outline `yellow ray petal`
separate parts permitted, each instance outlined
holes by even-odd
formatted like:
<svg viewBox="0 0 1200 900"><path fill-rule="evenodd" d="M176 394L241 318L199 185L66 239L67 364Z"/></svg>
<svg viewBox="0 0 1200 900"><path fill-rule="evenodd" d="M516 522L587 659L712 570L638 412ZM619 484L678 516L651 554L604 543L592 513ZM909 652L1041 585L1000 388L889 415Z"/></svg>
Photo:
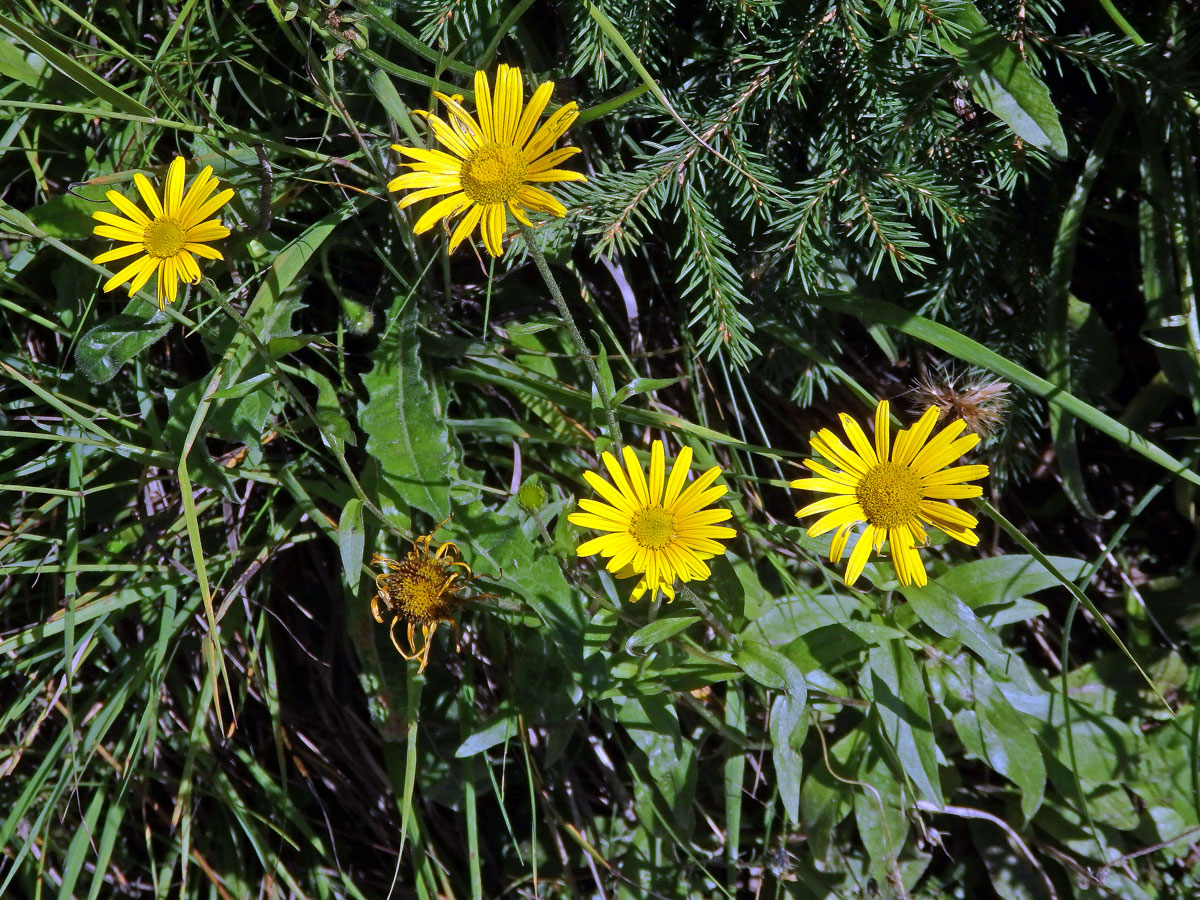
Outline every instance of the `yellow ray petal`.
<svg viewBox="0 0 1200 900"><path fill-rule="evenodd" d="M207 200L194 210L190 211L187 219L182 222L185 228L189 228L209 218L219 209L233 198L235 192L231 189L227 188Z"/></svg>
<svg viewBox="0 0 1200 900"><path fill-rule="evenodd" d="M184 245L184 250L210 260L223 260L223 255L215 249L210 247L205 244L193 242L189 242Z"/></svg>
<svg viewBox="0 0 1200 900"><path fill-rule="evenodd" d="M457 183L453 183L443 186L431 187L416 191L407 195L401 199L397 205L399 209L404 209L420 201L444 195L450 192L459 190L461 186Z"/></svg>
<svg viewBox="0 0 1200 900"><path fill-rule="evenodd" d="M479 222L485 207L475 204L468 209L453 232L450 241L449 249L452 253L463 240L469 236ZM461 196L466 197L463 193Z"/></svg>
<svg viewBox="0 0 1200 900"><path fill-rule="evenodd" d="M433 227L441 219L450 217L461 212L472 202L463 192L444 199L435 204L420 217L414 227L414 233L421 234Z"/></svg>
<svg viewBox="0 0 1200 900"><path fill-rule="evenodd" d="M91 260L98 264L102 264L127 257L137 253L144 252L144 248L139 244L127 244L127 245L114 248L102 253Z"/></svg>
<svg viewBox="0 0 1200 900"><path fill-rule="evenodd" d="M938 408L930 407L912 428L902 431L897 437L891 461L901 465L908 465L927 440L938 419Z"/></svg>
<svg viewBox="0 0 1200 900"><path fill-rule="evenodd" d="M492 257L499 257L503 255L503 238L506 226L506 206L502 203L487 204L484 209L481 230L485 247Z"/></svg>
<svg viewBox="0 0 1200 900"><path fill-rule="evenodd" d="M205 202L219 184L218 179L214 178L212 166L205 166L193 180L181 204L178 215L181 220L186 220L192 212Z"/></svg>
<svg viewBox="0 0 1200 900"><path fill-rule="evenodd" d="M586 176L582 173L570 170L558 169L550 169L537 173L527 174L525 180L530 183L538 183L572 181L587 181Z"/></svg>
<svg viewBox="0 0 1200 900"><path fill-rule="evenodd" d="M580 147L568 146L550 152L529 165L527 174L536 174L553 168L573 155L582 151Z"/></svg>
<svg viewBox="0 0 1200 900"><path fill-rule="evenodd" d="M520 119L513 141L514 146L521 148L525 145L532 133L538 119L544 110L553 91L554 82L544 82L535 90Z"/></svg>
<svg viewBox="0 0 1200 900"><path fill-rule="evenodd" d="M523 150L526 160L531 163L535 161L550 149L553 144L570 126L578 116L578 106L574 101L566 104L550 116L542 125L530 140Z"/></svg>
<svg viewBox="0 0 1200 900"><path fill-rule="evenodd" d="M683 487L690 468L693 452L691 446L684 446L673 464L663 497L662 505L669 510L675 504Z"/></svg>
<svg viewBox="0 0 1200 900"><path fill-rule="evenodd" d="M844 577L845 583L849 586L853 585L860 575L866 563L875 538L876 526L868 524L860 536L851 554Z"/></svg>
<svg viewBox="0 0 1200 900"><path fill-rule="evenodd" d="M522 185L515 194L516 199L524 206L534 211L547 213L560 217L566 216L566 208L561 202L543 190L531 185Z"/></svg>
<svg viewBox="0 0 1200 900"><path fill-rule="evenodd" d="M151 220L140 208L115 190L109 190L106 194L107 199L122 213L131 220L142 226L149 224Z"/></svg>
<svg viewBox="0 0 1200 900"><path fill-rule="evenodd" d="M119 228L109 225L98 225L93 230L93 234L103 237L106 237L125 242L134 242L140 245L143 239L143 233L135 233L125 229Z"/></svg>
<svg viewBox="0 0 1200 900"><path fill-rule="evenodd" d="M101 290L106 293L113 290L133 278L140 270L144 263L144 259L138 259L127 265L106 281Z"/></svg>
<svg viewBox="0 0 1200 900"><path fill-rule="evenodd" d="M887 462L889 455L890 427L890 408L887 400L882 400L878 403L875 415L875 433L874 437L876 456L880 462Z"/></svg>
<svg viewBox="0 0 1200 900"><path fill-rule="evenodd" d="M224 239L230 235L230 229L222 224L219 220L209 220L190 227L186 233L186 241L192 243L204 243Z"/></svg>
<svg viewBox="0 0 1200 900"><path fill-rule="evenodd" d="M493 120L492 97L486 73L482 71L476 71L474 83L477 113L485 141L495 141L495 134Z"/></svg>
<svg viewBox="0 0 1200 900"><path fill-rule="evenodd" d="M620 490L593 472L585 471L583 475L588 484L613 507L624 514L632 516L634 509L632 504Z"/></svg>
<svg viewBox="0 0 1200 900"><path fill-rule="evenodd" d="M652 506L649 496L645 475L634 451L628 445L623 448L623 457L631 486L638 501L644 507Z"/></svg>
<svg viewBox="0 0 1200 900"><path fill-rule="evenodd" d="M663 442L659 440L652 441L648 485L649 505L657 505L661 503L665 478L665 463Z"/></svg>
<svg viewBox="0 0 1200 900"><path fill-rule="evenodd" d="M137 189L150 213L153 218L160 218L163 214L163 209L158 197L149 181L144 175L139 172L134 174L134 182Z"/></svg>
<svg viewBox="0 0 1200 900"><path fill-rule="evenodd" d="M147 255L142 257L139 262L139 269L134 276L129 286L129 293L131 296L141 290L147 282L160 268L160 260Z"/></svg>
<svg viewBox="0 0 1200 900"><path fill-rule="evenodd" d="M167 175L164 193L164 213L169 216L177 216L182 203L185 178L185 163L183 157L177 156L170 164Z"/></svg>

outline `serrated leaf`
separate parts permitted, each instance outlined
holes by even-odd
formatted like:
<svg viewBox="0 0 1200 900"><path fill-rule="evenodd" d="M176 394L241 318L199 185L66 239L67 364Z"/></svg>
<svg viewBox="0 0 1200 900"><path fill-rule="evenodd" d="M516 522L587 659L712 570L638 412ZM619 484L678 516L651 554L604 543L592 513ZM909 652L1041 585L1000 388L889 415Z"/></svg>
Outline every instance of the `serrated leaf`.
<svg viewBox="0 0 1200 900"><path fill-rule="evenodd" d="M878 716L881 736L891 745L901 768L912 781L920 794L940 808L943 804L937 762L937 753L934 741L925 686L919 669L904 641L897 640L870 650L868 656L874 708Z"/></svg>
<svg viewBox="0 0 1200 900"><path fill-rule="evenodd" d="M965 2L945 14L948 19L960 27L965 33L951 37L948 30L939 33L942 48L957 59L977 101L1005 122L1024 141L1060 159L1066 159L1068 149L1057 111L1046 86L1022 57L1019 51L986 21L972 2Z"/></svg>
<svg viewBox="0 0 1200 900"><path fill-rule="evenodd" d="M431 389L424 379L414 315L408 314L399 326L397 343L382 344L371 356L375 366L361 377L369 399L359 405L359 425L367 435L366 452L377 464L381 483L381 499L388 499L395 509L397 502L420 509L439 522L450 515L450 478L457 468L457 457L451 444L445 417Z"/></svg>
<svg viewBox="0 0 1200 900"><path fill-rule="evenodd" d="M339 550L347 583L355 590L360 582L365 542L361 499L353 498L347 502L339 519L338 532Z"/></svg>

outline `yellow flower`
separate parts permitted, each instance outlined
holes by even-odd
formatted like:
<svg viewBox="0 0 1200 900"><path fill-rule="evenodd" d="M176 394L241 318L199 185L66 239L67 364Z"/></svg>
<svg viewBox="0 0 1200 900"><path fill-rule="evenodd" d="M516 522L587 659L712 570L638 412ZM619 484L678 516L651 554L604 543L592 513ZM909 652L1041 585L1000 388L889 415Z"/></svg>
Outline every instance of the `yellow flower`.
<svg viewBox="0 0 1200 900"><path fill-rule="evenodd" d="M206 244L227 237L231 232L218 219L208 219L234 196L233 189L227 189L211 197L218 184L211 166L204 167L184 196L185 160L177 156L169 167L162 203L148 180L140 173L134 174L134 182L151 215L147 216L138 206L116 191L107 191L107 198L127 219L107 212L93 212L93 217L102 223L94 228L94 234L128 243L100 254L92 261L104 263L142 253L142 257L127 265L105 283L103 291L108 292L129 281L129 295L136 294L156 272L159 309L176 300L179 280L195 284L202 278L194 254L208 259L223 259L222 254Z"/></svg>
<svg viewBox="0 0 1200 900"><path fill-rule="evenodd" d="M692 455L691 447L684 447L666 477L663 441L652 442L648 480L630 447L623 448L627 476L613 455L604 451L602 458L613 484L592 472L583 472L584 478L606 502L584 499L578 502L583 511L570 514L567 519L575 524L608 533L578 545L577 554L582 557L599 553L608 560L607 570L618 573L627 567L643 577L630 596L635 602L649 589L655 599L659 590L674 600L673 584L677 578L685 582L705 579L712 573L704 560L725 553L725 547L715 539L735 536L733 528L715 525L732 517L728 509L705 509L728 490L724 485L710 486L721 472L720 467L712 467L684 489Z"/></svg>
<svg viewBox="0 0 1200 900"><path fill-rule="evenodd" d="M389 636L400 655L407 660L420 659L418 674L424 671L428 663L432 635L442 621L449 622L458 633L452 614L469 599L485 599L494 595L485 594L467 598L459 597L458 592L480 576L472 574L471 567L460 559L457 545L447 541L431 553L432 537L446 521L442 521L430 534L421 536L413 541L413 548L404 559L397 561L376 553L371 560L372 565L383 565L388 570L376 577L377 592L371 603L372 615L378 623L385 624L385 616L390 617ZM402 622L406 623L409 652L405 652L396 637L395 626ZM418 624L421 628L424 641L419 650L415 644L414 629ZM465 574L454 568L465 570Z"/></svg>
<svg viewBox="0 0 1200 900"><path fill-rule="evenodd" d="M813 537L836 528L830 549L830 561L840 561L851 529L859 523L866 523L846 567L845 582L851 586L860 575L872 547L877 551L887 539L895 569L902 584L926 585L927 577L917 546L928 540L922 522L934 525L956 540L974 546L980 540L972 530L979 524L974 516L944 501L981 496L982 487L962 483L988 476L987 465L968 465L945 468L979 443L978 434L959 437L966 423L957 420L929 439L940 414L936 407L930 407L912 428L899 431L889 457L889 405L885 399L876 408L874 447L867 439L860 425L845 412L839 416L852 447L847 447L830 429L823 429L811 441L813 449L843 471L834 471L815 461L804 459L804 465L819 476L790 482L794 488L833 494L799 509L797 516L825 513L806 532Z"/></svg>
<svg viewBox="0 0 1200 900"><path fill-rule="evenodd" d="M418 111L428 122L438 142L451 152L394 145L394 149L416 161L402 163L413 170L388 182L389 191L417 189L398 202L401 209L419 201L448 194L420 216L413 230L420 235L439 221L465 212L450 238L451 252L480 225L484 246L493 257L504 254L502 243L509 210L523 224L531 226L525 210L565 216L565 206L534 183L586 180L581 173L554 168L580 149L574 146L547 152L578 116L578 105L572 101L559 108L534 134L534 128L551 95L554 82L541 83L525 108L521 70L502 64L498 68L494 95L484 72L476 72L475 87L478 121L461 106L462 97L435 93L448 109L449 123L430 112Z"/></svg>

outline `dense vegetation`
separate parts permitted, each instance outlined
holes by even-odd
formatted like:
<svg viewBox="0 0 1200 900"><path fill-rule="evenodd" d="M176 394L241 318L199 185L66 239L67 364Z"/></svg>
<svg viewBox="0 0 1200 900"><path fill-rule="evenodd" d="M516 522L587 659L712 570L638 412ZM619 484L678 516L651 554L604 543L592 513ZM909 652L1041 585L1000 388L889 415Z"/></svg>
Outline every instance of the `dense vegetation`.
<svg viewBox="0 0 1200 900"><path fill-rule="evenodd" d="M1200 628L1195 525L1200 396L1199 14L1194 0L1069 4L1048 0L708 0L456 0L122 3L17 0L0 8L0 896L11 897L616 897L1189 898L1200 880ZM896 430L939 401L985 437L965 461L990 467L982 498L958 501L979 519L976 548L929 530L928 585L902 584L885 549L848 588L829 541L795 518L812 437L847 413L868 428L878 400L889 399ZM388 186L404 159L388 145L436 146L422 111L445 109L435 90L476 108L475 75L503 62L555 87L548 114L573 100L582 112L561 141L586 181L544 185L567 209L526 230L509 217L503 257L490 257L477 236L449 254L445 228L414 233L425 203L401 210ZM674 602L630 601L632 584L576 550L595 533L568 522L606 451L623 442L646 464L652 439L693 453L692 477L719 465L736 535ZM233 189L220 255L162 311L154 291L100 290L125 263L93 263L113 242L92 232L112 190L138 202L135 172L161 187L175 157ZM434 630L427 669L404 660L372 613L381 563L434 553L452 540L462 557L454 627Z"/></svg>

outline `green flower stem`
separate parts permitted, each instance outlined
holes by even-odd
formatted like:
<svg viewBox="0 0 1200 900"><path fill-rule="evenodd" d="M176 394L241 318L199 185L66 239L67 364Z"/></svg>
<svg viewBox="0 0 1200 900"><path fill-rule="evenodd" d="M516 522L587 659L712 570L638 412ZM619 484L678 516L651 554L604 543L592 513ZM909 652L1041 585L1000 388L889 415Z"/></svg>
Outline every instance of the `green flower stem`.
<svg viewBox="0 0 1200 900"><path fill-rule="evenodd" d="M241 314L229 304L210 278L202 278L201 285L208 296L217 302L228 316L235 321L239 329L251 342L258 353L268 365L288 393L310 419L320 432L326 444L334 453L343 472L349 481L355 493L369 511L386 527L393 527L384 514L367 496L350 468L340 447L340 440L328 433L322 425L315 412L291 379L271 356L267 349Z"/></svg>
<svg viewBox="0 0 1200 900"><path fill-rule="evenodd" d="M686 582L680 582L679 586L681 591L692 603L706 621L727 643L732 650L740 649L740 642L713 613L710 609L689 586Z"/></svg>
<svg viewBox="0 0 1200 900"><path fill-rule="evenodd" d="M597 367L568 308L562 293L550 270L544 254L539 244L534 238L532 229L518 221L525 242L552 296L562 318L566 324L575 344L578 353L587 368L598 393L607 419L609 437L619 454L622 446L621 438L610 399Z"/></svg>

